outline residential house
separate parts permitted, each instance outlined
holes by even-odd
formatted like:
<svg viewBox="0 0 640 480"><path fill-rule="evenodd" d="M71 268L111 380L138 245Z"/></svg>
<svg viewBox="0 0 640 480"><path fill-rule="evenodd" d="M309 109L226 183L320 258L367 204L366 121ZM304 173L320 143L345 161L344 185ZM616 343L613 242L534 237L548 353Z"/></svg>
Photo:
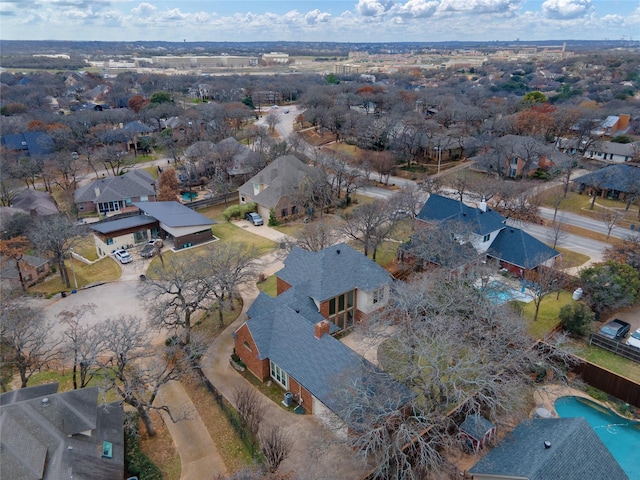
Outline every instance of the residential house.
<svg viewBox="0 0 640 480"><path fill-rule="evenodd" d="M48 259L25 254L18 262L10 258L0 256L0 278L2 282L14 287L20 287L20 278L22 278L22 282L25 288L30 287L47 276L50 272L51 263Z"/></svg>
<svg viewBox="0 0 640 480"><path fill-rule="evenodd" d="M133 211L133 202L154 202L156 198L156 180L148 173L143 170L135 169L123 175L105 177L78 188L74 193L74 201L80 214L96 212L104 215L116 214L125 211Z"/></svg>
<svg viewBox="0 0 640 480"><path fill-rule="evenodd" d="M39 131L29 131L21 133L4 135L0 137L0 146L4 152L11 156L19 158L24 157L38 157L52 153L54 147L52 137L45 132Z"/></svg>
<svg viewBox="0 0 640 480"><path fill-rule="evenodd" d="M640 165L634 164L614 164L602 168L576 178L572 180L573 184L577 186L577 190L582 193L624 201L633 201L640 192Z"/></svg>
<svg viewBox="0 0 640 480"><path fill-rule="evenodd" d="M634 142L626 144L608 141L591 142L582 155L586 159L596 160L608 163L623 163L633 161L640 158L640 142ZM558 149L565 153L573 155L579 154L581 151L578 144L579 139L559 139L556 144Z"/></svg>
<svg viewBox="0 0 640 480"><path fill-rule="evenodd" d="M415 219L419 230L428 226L439 226L448 225L452 227L452 242L457 242L461 249L469 250L471 246L477 253L496 260L501 267L520 277L541 265L551 266L561 254L520 229L506 225L506 218L490 208L484 200L476 206L470 206L459 201L432 193ZM430 241L422 232L418 231L404 248L408 253L419 252L420 242ZM425 258L424 261L438 265L442 264L437 259ZM449 265L445 266L455 269L465 268L462 264ZM460 259L472 258L470 255L460 255Z"/></svg>
<svg viewBox="0 0 640 480"><path fill-rule="evenodd" d="M251 178L238 189L241 204L256 203L258 213L265 218L269 218L272 210L274 211L276 218L280 219L304 213L298 197L300 186L307 182L316 182L320 176L320 172L313 167L307 165L296 157L292 155L288 155L277 158L257 174Z"/></svg>
<svg viewBox="0 0 640 480"><path fill-rule="evenodd" d="M149 134L153 133L153 128L146 125L141 122L136 120L125 124L121 129L127 140L127 151L132 151L136 152L139 150L143 150L146 148L142 141L147 140L146 144L150 144L149 139Z"/></svg>
<svg viewBox="0 0 640 480"><path fill-rule="evenodd" d="M522 422L494 448L490 451L467 472L476 480L504 480L515 479L540 480L628 480L628 477L595 432L583 417L571 418L530 419Z"/></svg>
<svg viewBox="0 0 640 480"><path fill-rule="evenodd" d="M366 257L345 244L339 244L317 252L308 252L295 247L285 261L285 267L277 273L278 297L272 298L262 292L247 313L249 319L235 331L235 351L253 374L262 381L272 380L293 395L293 399L309 412L325 420L331 417L331 413L340 415L340 401L336 389L340 388L342 377L361 374L363 370L376 371L375 367L331 335L336 332L351 325L354 319L361 320L387 302L391 277L386 271ZM386 385L394 385L393 390L403 405L412 398L412 392L378 370Z"/></svg>
<svg viewBox="0 0 640 480"><path fill-rule="evenodd" d="M18 192L12 201L12 207L19 209L33 216L42 216L55 215L60 213L56 201L49 193L27 188Z"/></svg>
<svg viewBox="0 0 640 480"><path fill-rule="evenodd" d="M298 291L303 291L308 298L312 299L321 315L341 329L349 328L355 323L364 320L374 312L387 304L392 277L388 272L376 263L346 244L341 243L316 252L307 251L295 246L284 261L284 268L277 272L277 294L280 295L294 286Z"/></svg>
<svg viewBox="0 0 640 480"><path fill-rule="evenodd" d="M553 149L546 145L545 143L528 136L510 135L506 135L498 139L494 146L495 154L502 157L503 165L498 168L504 168L507 177L514 178L530 175L538 169L546 170L553 165Z"/></svg>
<svg viewBox="0 0 640 480"><path fill-rule="evenodd" d="M124 478L124 457L123 408L120 402L98 405L99 387L84 388L57 394L58 383L10 391L0 395L0 418L2 426L0 430L0 464L2 478L17 480L40 479L44 480L75 479L111 480Z"/></svg>
<svg viewBox="0 0 640 480"><path fill-rule="evenodd" d="M628 130L631 118L630 114L621 114L619 115L613 115L609 116L604 120L594 129L593 133L599 136L614 137L617 135L625 133Z"/></svg>
<svg viewBox="0 0 640 480"><path fill-rule="evenodd" d="M132 215L89 224L90 228L94 231L94 241L97 253L101 257L121 248L129 248L144 243L153 238L160 238L173 245L174 250L183 249L215 240L211 228L216 222L175 201L165 202L143 202L134 204L141 212L137 215Z"/></svg>

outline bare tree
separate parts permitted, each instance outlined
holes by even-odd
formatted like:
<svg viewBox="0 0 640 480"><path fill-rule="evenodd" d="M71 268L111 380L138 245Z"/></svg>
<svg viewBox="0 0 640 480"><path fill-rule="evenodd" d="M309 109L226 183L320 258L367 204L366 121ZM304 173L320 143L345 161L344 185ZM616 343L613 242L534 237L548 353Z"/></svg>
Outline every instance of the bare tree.
<svg viewBox="0 0 640 480"><path fill-rule="evenodd" d="M1 293L0 331L1 359L2 366L17 370L20 377L20 388L26 388L31 376L50 365L61 357L60 345L61 339L52 334L52 322L45 319L41 310L28 305L24 298L7 289L3 289ZM5 383L0 380L2 384L2 390L6 391Z"/></svg>
<svg viewBox="0 0 640 480"><path fill-rule="evenodd" d="M64 260L69 251L80 239L81 235L85 233L84 229L73 224L67 216L63 215L50 215L45 218L41 218L37 220L28 234L29 238L37 250L52 257L56 264L60 272L60 276L68 289L71 285L69 275Z"/></svg>
<svg viewBox="0 0 640 480"><path fill-rule="evenodd" d="M233 394L233 400L237 411L240 416L243 427L255 438L258 433L260 425L266 413L266 406L261 394L257 390L250 386L242 385L244 386L235 386Z"/></svg>
<svg viewBox="0 0 640 480"><path fill-rule="evenodd" d="M527 415L528 407L521 402L534 386L532 375L548 368L554 370L554 380L565 378L567 365L551 362L544 352L532 348L533 340L527 333L525 324L508 305L498 305L473 286L475 279L465 273L450 279L431 272L408 284L399 282L393 292L393 297L377 320L370 322L365 333L379 341L378 360L385 371L412 391L415 397L409 402L377 377L375 370L349 376L336 384L337 405L341 405L336 411L353 433L347 440L350 445L376 461L376 478L430 478L428 473L441 470L444 462L441 453L456 440L450 435L451 419L447 414L454 405L469 413L481 413L499 424Z"/></svg>
<svg viewBox="0 0 640 480"><path fill-rule="evenodd" d="M358 206L346 219L340 230L343 234L360 243L363 247L365 257L372 253L372 258L375 260L378 247L379 247L395 225L387 204L379 199L375 201Z"/></svg>
<svg viewBox="0 0 640 480"><path fill-rule="evenodd" d="M162 265L152 265L147 272L146 281L142 283L139 296L147 302L147 309L150 315L151 324L159 328L167 328L180 334L184 345L189 345L191 341L192 325L192 316L199 310L206 310L214 297L209 284L204 280L208 274L204 271L202 259L196 256L183 253L178 253L171 256L166 256Z"/></svg>
<svg viewBox="0 0 640 480"><path fill-rule="evenodd" d="M275 472L283 461L290 455L292 442L283 430L283 426L276 425L271 427L264 433L260 437L261 451L269 467L270 472Z"/></svg>
<svg viewBox="0 0 640 480"><path fill-rule="evenodd" d="M82 324L83 318L89 315L95 315L96 305L90 303L78 306L69 310L64 310L57 314L57 317L66 327L63 333L64 342L66 346L66 353L71 355L72 359L72 371L73 385L74 389L85 388L94 377L96 372L97 360L101 353L102 347L102 334L91 327Z"/></svg>
<svg viewBox="0 0 640 480"><path fill-rule="evenodd" d="M267 125L270 132L273 133L277 124L280 122L281 116L276 110L273 109L269 111L265 118L265 121Z"/></svg>
<svg viewBox="0 0 640 480"><path fill-rule="evenodd" d="M12 260L16 269L21 287L24 293L26 291L26 287L21 268L21 263L24 256L29 250L31 244L27 238L23 236L17 236L6 239L0 239L0 254L5 257Z"/></svg>
<svg viewBox="0 0 640 480"><path fill-rule="evenodd" d="M224 327L224 312L226 308L233 309L233 300L239 297L238 290L239 286L255 277L257 265L256 261L258 254L255 248L241 242L235 243L217 243L211 246L205 255L199 260L206 275L202 280L216 301L220 327Z"/></svg>
<svg viewBox="0 0 640 480"><path fill-rule="evenodd" d="M567 232L564 225L563 218L562 216L556 221L554 221L551 227L550 235L549 237L552 244L552 248L555 249L559 242L567 236Z"/></svg>
<svg viewBox="0 0 640 480"><path fill-rule="evenodd" d="M561 288L561 283L564 275L553 266L540 265L533 271L528 271L524 278L528 281L528 289L533 293L532 300L535 307L535 311L533 320L537 321L539 311L541 304L545 297Z"/></svg>
<svg viewBox="0 0 640 480"><path fill-rule="evenodd" d="M189 370L195 359L202 351L191 346L189 356L177 342L167 341L163 347L152 346L147 327L141 319L133 316L121 316L113 319L108 319L98 325L97 329L101 332L104 344L104 355L100 358L99 366L103 370L105 382L126 404L135 408L145 426L149 436L155 436L156 432L150 416L151 410L167 412L172 421L176 422L184 412L177 414L166 405L157 404L158 394L161 387L171 381L181 379Z"/></svg>
<svg viewBox="0 0 640 480"><path fill-rule="evenodd" d="M303 228L296 234L296 244L301 248L305 250L317 252L327 247L332 245L338 240L339 236L335 225L329 220L325 219L321 219L316 221L305 224Z"/></svg>
<svg viewBox="0 0 640 480"><path fill-rule="evenodd" d="M598 213L599 218L603 222L607 229L607 238L609 238L612 230L619 221L624 217L624 213L618 211L614 209L605 209Z"/></svg>

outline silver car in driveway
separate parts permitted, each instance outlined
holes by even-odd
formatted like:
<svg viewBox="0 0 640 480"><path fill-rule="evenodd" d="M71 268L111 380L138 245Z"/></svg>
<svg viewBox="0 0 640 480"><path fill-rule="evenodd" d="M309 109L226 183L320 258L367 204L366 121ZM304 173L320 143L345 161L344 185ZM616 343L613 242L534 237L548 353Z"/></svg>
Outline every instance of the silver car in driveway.
<svg viewBox="0 0 640 480"><path fill-rule="evenodd" d="M133 261L133 258L130 253L123 249L119 249L114 252L114 256L115 256L117 260L119 260L121 264L125 264L129 263Z"/></svg>
<svg viewBox="0 0 640 480"><path fill-rule="evenodd" d="M634 331L628 339L627 338L626 344L640 349L640 328L638 328L638 329Z"/></svg>

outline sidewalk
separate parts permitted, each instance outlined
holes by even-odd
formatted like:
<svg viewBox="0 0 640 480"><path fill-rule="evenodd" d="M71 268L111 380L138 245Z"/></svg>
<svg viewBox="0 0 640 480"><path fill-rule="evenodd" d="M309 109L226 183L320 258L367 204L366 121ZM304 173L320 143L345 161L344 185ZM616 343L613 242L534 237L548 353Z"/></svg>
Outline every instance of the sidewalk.
<svg viewBox="0 0 640 480"><path fill-rule="evenodd" d="M225 464L189 396L179 382L173 381L163 386L160 390L158 396L158 403L170 406L172 415L180 420L174 423L166 412L160 412L179 453L181 462L181 480L208 480L218 475L226 475L227 471Z"/></svg>
<svg viewBox="0 0 640 480"><path fill-rule="evenodd" d="M266 413L261 427L262 431L276 425L282 426L292 442L292 450L290 455L281 465L280 472L294 472L295 478L319 480L340 478L347 480L360 478L365 468L353 451L337 443L333 434L313 415L298 415L287 411L265 397ZM228 401L232 403L235 389L242 386L252 387L250 383L230 366L229 359L234 349L234 340L232 333L247 319L246 312L258 294L258 288L253 283L242 286L241 292L244 303L242 312L235 322L225 329L209 348L201 363L202 371ZM276 251L265 258L263 274L270 275L281 269L283 265Z"/></svg>

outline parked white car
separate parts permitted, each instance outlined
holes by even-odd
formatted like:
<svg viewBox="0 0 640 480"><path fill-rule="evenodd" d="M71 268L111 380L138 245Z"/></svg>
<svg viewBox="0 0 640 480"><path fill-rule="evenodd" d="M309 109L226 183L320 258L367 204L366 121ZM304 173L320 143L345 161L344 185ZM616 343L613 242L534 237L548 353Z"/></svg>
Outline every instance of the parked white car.
<svg viewBox="0 0 640 480"><path fill-rule="evenodd" d="M129 263L133 261L133 258L130 253L123 249L119 249L121 250L116 250L114 253L116 259L120 261L120 263L125 264Z"/></svg>
<svg viewBox="0 0 640 480"><path fill-rule="evenodd" d="M640 348L640 328L639 328L633 332L627 340L626 343L628 345L633 346L637 348Z"/></svg>

